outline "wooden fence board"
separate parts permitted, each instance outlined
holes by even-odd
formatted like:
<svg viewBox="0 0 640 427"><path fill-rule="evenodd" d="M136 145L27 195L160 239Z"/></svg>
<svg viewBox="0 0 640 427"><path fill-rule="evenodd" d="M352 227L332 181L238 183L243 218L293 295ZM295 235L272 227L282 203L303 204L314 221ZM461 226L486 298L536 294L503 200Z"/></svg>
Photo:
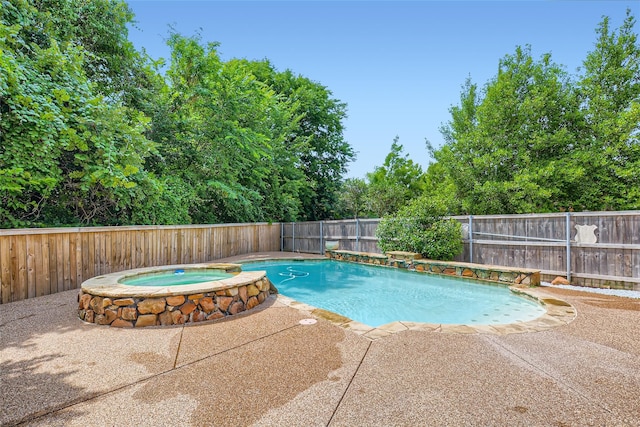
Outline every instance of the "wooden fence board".
<svg viewBox="0 0 640 427"><path fill-rule="evenodd" d="M105 253L104 246L104 242L106 238L106 233L99 233L94 235L95 236L94 245L94 256L93 260L95 273L97 275L101 275L105 273L103 266L105 261L104 259Z"/></svg>
<svg viewBox="0 0 640 427"><path fill-rule="evenodd" d="M32 298L36 296L36 257L36 248L38 247L38 243L40 239L39 236L24 236L26 237L25 241L27 254L26 266L27 272L27 297Z"/></svg>
<svg viewBox="0 0 640 427"><path fill-rule="evenodd" d="M57 272L58 265L57 262L57 252L56 235L51 234L46 236L48 243L48 264L49 286L49 290L45 294L51 294L56 293L58 289Z"/></svg>
<svg viewBox="0 0 640 427"><path fill-rule="evenodd" d="M82 277L82 281L86 280L91 277L92 277L89 272L89 234L84 232L81 236L81 248L82 256L81 254L82 261L81 265Z"/></svg>
<svg viewBox="0 0 640 427"><path fill-rule="evenodd" d="M44 262L43 252L42 235L32 235L30 240L33 247L33 274L29 281L33 280L33 284L28 284L34 288L34 296L38 297L46 294L48 283L45 283L45 269L43 267ZM44 240L46 240L46 236L44 236Z"/></svg>
<svg viewBox="0 0 640 427"><path fill-rule="evenodd" d="M623 250L623 262L624 268L622 277L631 277L633 273L632 256L632 251L627 249L628 250Z"/></svg>
<svg viewBox="0 0 640 427"><path fill-rule="evenodd" d="M14 281L17 283L15 294L18 298L23 299L28 298L27 289L26 260L26 240L25 236L16 236L14 239L13 251L14 249L14 266L16 273Z"/></svg>
<svg viewBox="0 0 640 427"><path fill-rule="evenodd" d="M49 237L45 234L40 236L40 243L42 247L40 255L40 259L38 265L38 271L36 275L36 280L37 296L49 295L51 291L51 276L49 270Z"/></svg>
<svg viewBox="0 0 640 427"><path fill-rule="evenodd" d="M633 224L631 232L631 244L633 244L640 245L640 216L637 216L633 218Z"/></svg>
<svg viewBox="0 0 640 427"><path fill-rule="evenodd" d="M60 292L64 291L64 266L63 239L64 235L55 235L56 259L56 292Z"/></svg>
<svg viewBox="0 0 640 427"><path fill-rule="evenodd" d="M609 264L608 259L609 255L609 251L600 251L598 259L598 269L597 274L606 275L610 274L609 273Z"/></svg>
<svg viewBox="0 0 640 427"><path fill-rule="evenodd" d="M154 232L150 230L145 230L140 233L137 233L137 249L138 255L136 264L134 268L140 268L146 265L150 265L150 255L149 251L150 239L150 235ZM162 243L159 239L157 242L156 248L158 248Z"/></svg>
<svg viewBox="0 0 640 427"><path fill-rule="evenodd" d="M212 230L210 229L205 230L205 231L203 243L203 262L206 262L212 259L211 255L212 243Z"/></svg>
<svg viewBox="0 0 640 427"><path fill-rule="evenodd" d="M124 255L123 270L128 270L133 268L132 257L133 257L132 250L132 233L128 233L124 232L122 242L123 248L117 248L117 250L121 252L124 251Z"/></svg>
<svg viewBox="0 0 640 427"><path fill-rule="evenodd" d="M63 290L67 290L71 289L71 273L70 250L70 238L68 233L66 233L61 236L62 238L63 275Z"/></svg>
<svg viewBox="0 0 640 427"><path fill-rule="evenodd" d="M93 268L93 275L98 275L102 274L102 270L101 266L100 261L103 256L103 253L101 249L102 243L104 239L104 233L96 233L89 236L93 238L90 242L90 250L93 250L91 261L90 268Z"/></svg>
<svg viewBox="0 0 640 427"><path fill-rule="evenodd" d="M224 246L222 252L224 256L235 256L238 249L238 242L236 241L237 235L235 227L230 227L226 229L225 234L226 238L224 242Z"/></svg>
<svg viewBox="0 0 640 427"><path fill-rule="evenodd" d="M613 223L613 229L612 231L613 241L623 243L627 243L627 235L625 226L626 224L626 217L616 217Z"/></svg>
<svg viewBox="0 0 640 427"><path fill-rule="evenodd" d="M182 230L178 229L176 229L172 237L174 248L174 252L173 256L174 260L174 264L178 264L182 262L181 260L182 258L182 234L183 234Z"/></svg>
<svg viewBox="0 0 640 427"><path fill-rule="evenodd" d="M69 261L68 265L69 269L68 275L69 277L68 288L65 289L74 289L77 287L76 284L77 277L76 270L76 243L75 238L76 234L68 234L69 255L68 257Z"/></svg>
<svg viewBox="0 0 640 427"><path fill-rule="evenodd" d="M114 271L120 271L124 270L123 266L124 262L119 260L116 264L115 257L115 253L119 253L119 251L115 252L112 250L114 242L114 237L113 232L108 232L104 234L104 243L103 241L101 256L104 261L102 267L102 274L108 273Z"/></svg>
<svg viewBox="0 0 640 427"><path fill-rule="evenodd" d="M247 241L245 235L243 232L243 230L237 227L234 227L233 229L235 233L235 237L234 241L237 245L236 250L236 254L242 253L246 253L247 250L248 252Z"/></svg>
<svg viewBox="0 0 640 427"><path fill-rule="evenodd" d="M182 230L182 264L189 264L193 262L193 245L192 230Z"/></svg>
<svg viewBox="0 0 640 427"><path fill-rule="evenodd" d="M76 281L75 288L79 288L85 279L83 273L83 262L82 257L83 253L82 242L82 235L75 233L74 235L76 242L76 263L75 267Z"/></svg>
<svg viewBox="0 0 640 427"><path fill-rule="evenodd" d="M11 238L0 239L0 302L4 304L12 301L12 294L11 265L12 264L11 257L11 251L10 247L11 243Z"/></svg>

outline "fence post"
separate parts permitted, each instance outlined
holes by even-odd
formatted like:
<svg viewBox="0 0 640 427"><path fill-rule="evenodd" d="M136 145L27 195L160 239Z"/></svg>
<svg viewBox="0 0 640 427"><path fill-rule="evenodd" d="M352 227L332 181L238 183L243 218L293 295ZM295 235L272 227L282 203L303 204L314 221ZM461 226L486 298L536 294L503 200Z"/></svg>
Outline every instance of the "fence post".
<svg viewBox="0 0 640 427"><path fill-rule="evenodd" d="M279 224L281 225L280 230L280 251L282 252L284 249L284 223L282 222Z"/></svg>
<svg viewBox="0 0 640 427"><path fill-rule="evenodd" d="M470 263L473 263L473 216L469 214L469 222L468 220L469 228L469 239Z"/></svg>
<svg viewBox="0 0 640 427"><path fill-rule="evenodd" d="M565 215L566 220L565 222L566 228L565 226L566 232L566 260L567 280L570 281L571 279L571 238L570 221L571 213L567 211Z"/></svg>
<svg viewBox="0 0 640 427"><path fill-rule="evenodd" d="M292 252L295 252L295 222L293 222L292 225Z"/></svg>
<svg viewBox="0 0 640 427"><path fill-rule="evenodd" d="M320 221L320 254L324 254L324 238L323 221Z"/></svg>
<svg viewBox="0 0 640 427"><path fill-rule="evenodd" d="M359 220L360 219L356 218L356 250L358 253L360 249L359 246L359 237L360 233L359 226Z"/></svg>

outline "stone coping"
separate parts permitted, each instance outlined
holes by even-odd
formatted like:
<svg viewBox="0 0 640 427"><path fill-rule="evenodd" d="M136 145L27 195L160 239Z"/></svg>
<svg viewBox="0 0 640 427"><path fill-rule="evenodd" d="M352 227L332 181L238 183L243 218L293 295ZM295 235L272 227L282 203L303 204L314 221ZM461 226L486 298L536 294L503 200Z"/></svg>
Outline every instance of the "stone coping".
<svg viewBox="0 0 640 427"><path fill-rule="evenodd" d="M97 276L82 283L81 288L82 292L97 296L113 298L119 298L128 297L133 298L162 297L201 293L236 288L259 280L265 276L266 272L262 271L240 272L241 264L216 263L206 263L202 264L185 264L134 269ZM133 286L121 284L121 280L137 275L168 272L176 269L189 270L203 269L220 270L229 273L236 273L233 277L187 285L165 286Z"/></svg>
<svg viewBox="0 0 640 427"><path fill-rule="evenodd" d="M353 251L342 250L340 251L326 251L326 256L332 259L343 261L386 266L389 267L409 269L434 274L483 280L497 283L508 284L540 286L540 270L524 268L517 268L461 262L424 259L417 259L418 254L400 251L389 252L385 255Z"/></svg>
<svg viewBox="0 0 640 427"><path fill-rule="evenodd" d="M415 260L422 259L422 255L418 253L403 251L390 251L385 253L388 256L395 259L410 260Z"/></svg>
<svg viewBox="0 0 640 427"><path fill-rule="evenodd" d="M540 270L477 264L462 262L421 259L412 259L410 253L400 253L401 259L385 255L342 250L325 252L329 258L344 261L398 268L414 269L420 272L457 277L489 284L497 283L508 287L510 291L540 303L545 308L546 313L531 321L506 324L471 325L453 324L438 324L397 321L377 327L369 326L337 314L289 299L282 295L278 295L278 299L287 305L328 320L337 325L373 340L406 330L414 329L446 333L457 333L472 334L477 333L502 335L514 333L537 332L567 324L574 320L577 314L575 308L565 301L557 298L550 298L536 288L540 282Z"/></svg>
<svg viewBox="0 0 640 427"><path fill-rule="evenodd" d="M407 330L419 330L451 334L483 334L502 335L543 331L568 324L574 320L577 314L576 310L572 305L561 299L550 297L538 291L539 289L510 286L511 291L524 297L529 298L542 304L546 311L543 315L530 321L505 324L477 324L473 325L457 324L441 324L399 321L392 322L378 327L373 327L353 320L341 315L303 303L294 300L281 294L277 296L279 302L305 313L321 318L373 341Z"/></svg>
<svg viewBox="0 0 640 427"><path fill-rule="evenodd" d="M498 283L536 286L540 286L540 270L524 268L512 268L508 267L458 262L452 262L428 260L416 260L408 267L420 272L483 280Z"/></svg>
<svg viewBox="0 0 640 427"><path fill-rule="evenodd" d="M514 268L503 266L494 265L488 264L480 264L464 262L452 261L447 261L424 259L415 259L413 264L428 264L433 265L444 266L479 269L480 268L488 270L506 272L538 273L540 272L540 270L527 268Z"/></svg>
<svg viewBox="0 0 640 427"><path fill-rule="evenodd" d="M385 259L389 258L386 255L378 253L358 252L354 251L342 250L328 250L327 253L346 255L354 255L372 258L381 259Z"/></svg>
<svg viewBox="0 0 640 427"><path fill-rule="evenodd" d="M202 264L186 264L136 269L94 277L84 282L78 295L78 317L85 322L114 327L132 328L179 325L221 319L253 308L263 303L274 290L264 271L242 272L239 264L206 263ZM146 276L173 271L177 269L187 271L201 270L205 271L216 270L236 274L232 277L193 284L170 286L132 286L119 283L123 279L142 275Z"/></svg>

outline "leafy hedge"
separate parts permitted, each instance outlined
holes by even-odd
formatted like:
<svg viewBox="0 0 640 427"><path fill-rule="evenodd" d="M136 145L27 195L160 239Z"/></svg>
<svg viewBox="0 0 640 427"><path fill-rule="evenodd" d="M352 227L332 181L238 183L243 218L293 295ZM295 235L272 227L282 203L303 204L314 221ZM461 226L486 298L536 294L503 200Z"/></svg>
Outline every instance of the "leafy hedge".
<svg viewBox="0 0 640 427"><path fill-rule="evenodd" d="M446 210L443 206L425 197L416 199L393 215L383 217L376 230L376 235L378 239L378 245L384 252L396 250L420 253L425 257L430 259L451 260L463 251L461 224L455 220L445 218Z"/></svg>

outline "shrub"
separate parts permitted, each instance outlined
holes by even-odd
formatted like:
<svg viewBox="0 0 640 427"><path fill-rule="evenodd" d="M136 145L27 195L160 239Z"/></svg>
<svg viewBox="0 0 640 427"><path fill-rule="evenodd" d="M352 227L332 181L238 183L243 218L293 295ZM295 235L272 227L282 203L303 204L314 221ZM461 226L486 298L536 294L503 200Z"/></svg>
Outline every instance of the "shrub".
<svg viewBox="0 0 640 427"><path fill-rule="evenodd" d="M445 218L446 210L443 205L425 197L416 199L393 215L383 217L377 228L378 245L384 252L396 250L420 253L426 258L444 260L451 260L463 251L461 224L455 220Z"/></svg>

